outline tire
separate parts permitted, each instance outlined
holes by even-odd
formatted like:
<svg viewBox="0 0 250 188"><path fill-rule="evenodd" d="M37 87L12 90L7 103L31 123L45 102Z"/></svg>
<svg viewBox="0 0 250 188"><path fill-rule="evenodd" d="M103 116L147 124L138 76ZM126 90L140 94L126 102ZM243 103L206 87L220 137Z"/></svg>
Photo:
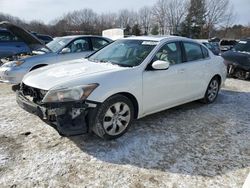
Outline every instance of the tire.
<svg viewBox="0 0 250 188"><path fill-rule="evenodd" d="M119 137L126 133L130 126L134 118L134 107L132 102L126 97L122 95L114 95L99 105L93 110L89 112L89 126L92 131L98 136L101 138L108 140L114 139Z"/></svg>
<svg viewBox="0 0 250 188"><path fill-rule="evenodd" d="M218 97L218 93L220 88L220 82L218 78L219 77L214 77L210 82L207 88L204 98L202 100L203 103L208 104L213 103L216 99Z"/></svg>

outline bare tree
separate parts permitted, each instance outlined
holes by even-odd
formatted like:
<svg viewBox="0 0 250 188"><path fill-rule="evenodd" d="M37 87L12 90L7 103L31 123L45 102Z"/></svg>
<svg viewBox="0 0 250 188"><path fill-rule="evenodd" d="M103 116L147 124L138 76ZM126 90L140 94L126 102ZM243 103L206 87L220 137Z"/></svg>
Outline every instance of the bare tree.
<svg viewBox="0 0 250 188"><path fill-rule="evenodd" d="M153 16L155 21L159 24L160 30L160 34L163 35L165 34L166 28L166 20L167 10L166 12L167 8L167 1L165 0L158 0L156 4L155 4L153 8L152 13Z"/></svg>
<svg viewBox="0 0 250 188"><path fill-rule="evenodd" d="M121 9L118 15L118 21L121 28L124 28L129 24L130 20L130 14L128 10L127 9L123 9L122 11Z"/></svg>
<svg viewBox="0 0 250 188"><path fill-rule="evenodd" d="M172 34L174 34L178 33L178 32L180 25L185 18L186 14L187 16L188 8L188 2L190 1L184 0L170 0L166 1L167 6L166 9L166 18L169 29Z"/></svg>
<svg viewBox="0 0 250 188"><path fill-rule="evenodd" d="M205 14L206 20L206 27L208 31L208 37L210 38L214 27L219 26L225 25L225 26L232 22L234 18L233 8L230 4L230 1L228 0L206 0L206 16Z"/></svg>
<svg viewBox="0 0 250 188"><path fill-rule="evenodd" d="M224 19L224 23L221 23L223 24L219 26L223 28L225 29L224 36L222 37L226 37L228 33L229 28L234 24L236 17L236 13L235 15L234 10L232 6L231 6L230 10L229 8L226 14L225 15Z"/></svg>
<svg viewBox="0 0 250 188"><path fill-rule="evenodd" d="M89 34L94 33L95 35L95 28L97 25L97 21L98 15L91 9L83 9L81 10L72 12L65 15L63 19L67 22L67 24L72 31L67 31L70 32L68 33L77 31L81 34Z"/></svg>
<svg viewBox="0 0 250 188"><path fill-rule="evenodd" d="M146 35L150 32L150 28L152 23L152 15L151 8L146 6L142 8L139 11L139 22L142 28L145 35Z"/></svg>
<svg viewBox="0 0 250 188"><path fill-rule="evenodd" d="M118 25L117 24L118 21L117 14L113 13L104 13L106 14L102 14L98 16L98 21L97 25L98 25L96 29L97 29L98 33L102 33L102 31L108 29L118 27L120 26Z"/></svg>
<svg viewBox="0 0 250 188"><path fill-rule="evenodd" d="M122 9L124 10L120 10L118 14L118 24L121 28L125 28L129 25L131 26L137 24L138 22L137 13L133 11L129 11L128 9Z"/></svg>

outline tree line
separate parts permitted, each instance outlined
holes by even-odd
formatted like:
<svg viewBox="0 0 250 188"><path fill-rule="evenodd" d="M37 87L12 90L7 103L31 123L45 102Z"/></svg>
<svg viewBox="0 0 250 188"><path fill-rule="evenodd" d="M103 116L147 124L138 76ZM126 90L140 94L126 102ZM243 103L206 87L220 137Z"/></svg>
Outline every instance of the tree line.
<svg viewBox="0 0 250 188"><path fill-rule="evenodd" d="M86 34L101 35L103 30L113 28L123 28L126 35L164 35L168 34L179 35L194 38L210 38L215 36L223 38L227 37L234 38L240 38L250 36L250 25L246 26L238 25L233 25L236 17L232 6L229 0L158 0L152 7L146 6L136 11L125 9L120 10L118 13L106 13L98 14L91 9L83 9L70 12L52 21L48 24L35 20L28 23L16 17L9 15L0 13L0 21L6 20L23 27L31 31L48 34L54 36L60 36L76 34Z"/></svg>

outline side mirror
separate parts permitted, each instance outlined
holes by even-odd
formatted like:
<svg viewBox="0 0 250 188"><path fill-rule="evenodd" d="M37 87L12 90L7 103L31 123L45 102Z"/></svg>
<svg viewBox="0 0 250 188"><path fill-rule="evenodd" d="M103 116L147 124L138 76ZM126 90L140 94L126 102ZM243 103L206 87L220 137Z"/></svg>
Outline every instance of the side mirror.
<svg viewBox="0 0 250 188"><path fill-rule="evenodd" d="M71 53L69 52L71 52L70 48L63 48L61 52L61 54Z"/></svg>
<svg viewBox="0 0 250 188"><path fill-rule="evenodd" d="M169 62L165 61L158 60L154 62L153 61L152 67L153 69L158 70L165 70L169 68L170 64Z"/></svg>

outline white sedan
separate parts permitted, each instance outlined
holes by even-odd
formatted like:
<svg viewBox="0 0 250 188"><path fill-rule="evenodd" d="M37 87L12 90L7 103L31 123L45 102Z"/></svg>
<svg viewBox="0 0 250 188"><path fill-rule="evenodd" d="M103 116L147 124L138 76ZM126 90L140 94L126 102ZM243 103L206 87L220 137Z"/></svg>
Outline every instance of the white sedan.
<svg viewBox="0 0 250 188"><path fill-rule="evenodd" d="M216 100L220 87L224 82L226 78L226 68L221 57L213 55L206 47L190 39L180 37L170 36L168 37L135 37L123 39L117 41L94 54L86 60L79 60L69 63L65 63L53 65L36 70L25 76L17 95L17 101L20 106L27 111L37 115L46 122L54 127L62 135L68 136L86 133L92 131L100 137L106 139L113 139L121 136L127 131L133 119L137 119L175 106L197 100L201 100L205 103L211 103Z"/></svg>

